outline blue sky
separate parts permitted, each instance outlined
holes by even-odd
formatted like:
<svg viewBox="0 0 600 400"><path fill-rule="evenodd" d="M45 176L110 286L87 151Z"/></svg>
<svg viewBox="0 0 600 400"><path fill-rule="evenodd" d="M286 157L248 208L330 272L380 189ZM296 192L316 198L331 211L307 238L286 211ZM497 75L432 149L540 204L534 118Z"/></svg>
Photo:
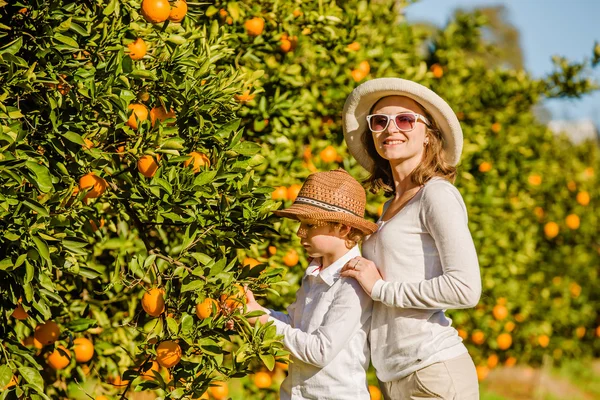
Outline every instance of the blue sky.
<svg viewBox="0 0 600 400"><path fill-rule="evenodd" d="M457 7L468 9L478 6L506 5L509 19L519 30L526 68L534 77L542 77L552 71L552 55L559 55L578 61L591 58L595 40L600 43L600 0L450 0L422 0L405 8L406 17L409 21L426 20L443 27ZM546 101L545 105L551 110L555 119L592 119L600 129L600 90L579 100L556 100ZM600 83L600 65L590 73Z"/></svg>

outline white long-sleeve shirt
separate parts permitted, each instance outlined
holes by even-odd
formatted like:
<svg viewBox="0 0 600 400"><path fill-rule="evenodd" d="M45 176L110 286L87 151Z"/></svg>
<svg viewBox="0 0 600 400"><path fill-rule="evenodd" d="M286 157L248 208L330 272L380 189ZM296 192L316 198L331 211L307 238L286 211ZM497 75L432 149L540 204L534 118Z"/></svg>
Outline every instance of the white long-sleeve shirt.
<svg viewBox="0 0 600 400"><path fill-rule="evenodd" d="M468 228L466 207L458 190L450 183L440 178L433 178L394 216L388 220L378 222L379 230L365 240L362 248L364 257L374 262L384 278L376 282L371 295L374 302L370 337L372 362L381 381L386 382L397 380L436 362L447 360L465 353L467 349L444 313L445 309L469 308L477 304L481 293L481 281L477 256L473 241Z"/></svg>
<svg viewBox="0 0 600 400"><path fill-rule="evenodd" d="M287 377L281 385L280 399L319 399L324 400L369 399L366 372L369 366L369 350L367 338L369 329L373 302L354 279L340 277L340 269L351 259L360 255L359 247L355 247L328 267L320 271L319 259L314 261L307 268L294 303L287 308L288 314L269 310L270 315L269 320L273 321L278 333L284 336L283 342L286 348L292 355Z"/></svg>

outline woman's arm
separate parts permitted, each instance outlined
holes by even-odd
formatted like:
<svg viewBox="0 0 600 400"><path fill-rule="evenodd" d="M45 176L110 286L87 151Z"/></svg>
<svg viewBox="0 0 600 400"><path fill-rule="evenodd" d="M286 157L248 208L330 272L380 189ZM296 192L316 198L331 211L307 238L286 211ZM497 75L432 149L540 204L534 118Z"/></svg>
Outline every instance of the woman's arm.
<svg viewBox="0 0 600 400"><path fill-rule="evenodd" d="M353 259L344 267L342 275L355 277L367 293L375 300L394 307L425 309L445 309L468 308L477 305L481 292L481 281L477 256L472 238L468 228L466 209L459 192L450 183L441 182L426 186L421 203L421 220L434 240L438 251L443 272L440 276L419 282L390 282L382 280L374 262L360 258L357 271L352 269Z"/></svg>
<svg viewBox="0 0 600 400"><path fill-rule="evenodd" d="M323 324L314 332L308 333L296 328L278 319L270 318L273 322L277 329L277 333L284 336L283 342L286 348L299 360L322 368L331 362L348 343L351 338L371 316L372 301L354 280L346 280L337 292L333 301L323 319Z"/></svg>

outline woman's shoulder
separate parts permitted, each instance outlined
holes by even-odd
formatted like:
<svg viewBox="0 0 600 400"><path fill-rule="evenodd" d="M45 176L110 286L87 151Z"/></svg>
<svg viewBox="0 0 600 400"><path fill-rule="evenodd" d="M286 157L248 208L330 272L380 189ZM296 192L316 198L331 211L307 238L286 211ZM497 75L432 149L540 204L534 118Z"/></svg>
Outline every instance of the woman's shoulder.
<svg viewBox="0 0 600 400"><path fill-rule="evenodd" d="M460 193L456 187L452 183L445 179L440 177L433 177L427 182L425 184L423 188L422 201L427 204L436 204L442 206L449 206L453 203L457 202L464 208L464 202Z"/></svg>

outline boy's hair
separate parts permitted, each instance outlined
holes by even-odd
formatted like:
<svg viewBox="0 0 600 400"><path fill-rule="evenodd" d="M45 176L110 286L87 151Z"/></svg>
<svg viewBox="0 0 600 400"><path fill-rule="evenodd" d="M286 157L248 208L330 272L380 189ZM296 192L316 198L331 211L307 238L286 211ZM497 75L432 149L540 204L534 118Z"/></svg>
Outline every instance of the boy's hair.
<svg viewBox="0 0 600 400"><path fill-rule="evenodd" d="M319 226L329 226L334 229L341 230L345 226L349 226L350 230L345 238L347 248L351 249L361 242L364 238L365 234L361 230L342 223L334 222L330 221L314 220L310 220L310 223Z"/></svg>

